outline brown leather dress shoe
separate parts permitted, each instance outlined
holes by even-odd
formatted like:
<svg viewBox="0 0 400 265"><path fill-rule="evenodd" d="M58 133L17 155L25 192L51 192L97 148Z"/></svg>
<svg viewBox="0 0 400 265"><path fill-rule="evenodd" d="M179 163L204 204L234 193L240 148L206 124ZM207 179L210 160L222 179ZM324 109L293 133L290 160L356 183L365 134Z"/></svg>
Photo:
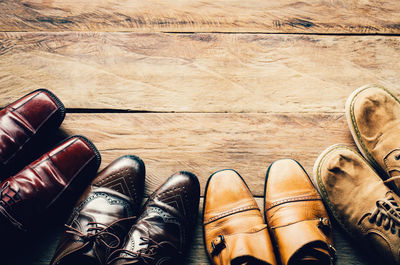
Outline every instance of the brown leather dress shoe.
<svg viewBox="0 0 400 265"><path fill-rule="evenodd" d="M143 194L145 174L145 166L141 159L135 156L123 156L113 162L101 171L79 200L75 207L71 216L66 226L67 228L61 239L57 248L51 264L56 265L72 265L83 264L87 265L92 264L100 265L105 264L108 255L114 250L120 247L125 236L133 224L136 217L138 215Z"/></svg>
<svg viewBox="0 0 400 265"><path fill-rule="evenodd" d="M82 192L82 187L86 187L94 177L100 163L100 156L97 150L91 142L82 136L75 136L70 138L26 167L17 174L9 178L0 184L0 224L12 224L20 230L25 230L40 222L42 217L49 209L59 205L58 202L66 202L75 201Z"/></svg>
<svg viewBox="0 0 400 265"><path fill-rule="evenodd" d="M280 256L282 265L295 265L308 264L329 265L334 264L335 258L335 251L333 247L332 230L329 219L321 198L304 169L296 161L289 159L282 159L271 164L267 172L266 176L264 200L265 217Z"/></svg>
<svg viewBox="0 0 400 265"><path fill-rule="evenodd" d="M27 95L7 106L0 112L0 170L3 174L5 169L21 155L25 153L27 145L43 133L51 129L58 128L61 124L65 116L65 108L59 99L49 91L44 89L39 89Z"/></svg>
<svg viewBox="0 0 400 265"><path fill-rule="evenodd" d="M200 186L197 178L194 174L182 171L173 175L159 188L152 194L146 203L142 213L137 221L130 230L121 249L115 251L109 258L108 264L118 265L127 264L171 265L182 264L182 260L185 252L189 249L189 242L193 234L197 217L200 192Z"/></svg>
<svg viewBox="0 0 400 265"><path fill-rule="evenodd" d="M366 160L375 168L386 183L400 194L400 100L383 87L372 85L368 85L355 90L349 97L346 104L346 115L349 127L355 142Z"/></svg>
<svg viewBox="0 0 400 265"><path fill-rule="evenodd" d="M353 238L358 245L365 245L370 253L379 260L374 264L400 264L400 198L384 184L382 180L368 163L357 153L348 147L341 145L334 145L325 150L319 157L314 166L314 180L326 205L339 225Z"/></svg>
<svg viewBox="0 0 400 265"><path fill-rule="evenodd" d="M232 170L224 170L217 172L210 176L206 187L204 203L203 222L204 242L206 251L212 263L218 265L243 264L269 264L273 265L277 264L269 234L267 225L265 224L261 213L256 202L246 184L237 172Z"/></svg>

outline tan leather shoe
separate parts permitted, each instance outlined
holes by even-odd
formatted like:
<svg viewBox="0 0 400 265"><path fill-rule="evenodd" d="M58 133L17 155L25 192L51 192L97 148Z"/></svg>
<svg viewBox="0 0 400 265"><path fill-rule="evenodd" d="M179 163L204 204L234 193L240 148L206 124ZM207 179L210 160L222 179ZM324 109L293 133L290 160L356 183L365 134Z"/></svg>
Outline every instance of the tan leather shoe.
<svg viewBox="0 0 400 265"><path fill-rule="evenodd" d="M360 88L353 92L346 102L346 115L349 126L355 142L366 160L376 169L381 177L388 183L396 188L400 188L400 101L386 89L379 86L369 85Z"/></svg>
<svg viewBox="0 0 400 265"><path fill-rule="evenodd" d="M265 217L275 244L276 243L281 260L282 265L314 264L325 265L334 264L335 256L335 251L333 247L332 231L328 215L324 206L321 198L304 169L296 161L289 159L283 159L272 163L268 170L266 175L264 201Z"/></svg>
<svg viewBox="0 0 400 265"><path fill-rule="evenodd" d="M240 264L268 264L275 265L276 261L267 227L263 219L257 204L244 181L237 172L230 170L224 170L214 173L208 180L205 193L203 219L203 227L205 248L208 255L213 264L219 265Z"/></svg>
<svg viewBox="0 0 400 265"><path fill-rule="evenodd" d="M347 147L342 145L334 145L325 150L319 157L314 166L314 180L326 205L338 223L360 244L364 244L370 247L371 252L375 255L378 254L382 264L388 264L389 262L400 263L400 257L399 253L400 249L400 198L384 184L382 180L365 160L359 154ZM387 259L386 263L382 259Z"/></svg>

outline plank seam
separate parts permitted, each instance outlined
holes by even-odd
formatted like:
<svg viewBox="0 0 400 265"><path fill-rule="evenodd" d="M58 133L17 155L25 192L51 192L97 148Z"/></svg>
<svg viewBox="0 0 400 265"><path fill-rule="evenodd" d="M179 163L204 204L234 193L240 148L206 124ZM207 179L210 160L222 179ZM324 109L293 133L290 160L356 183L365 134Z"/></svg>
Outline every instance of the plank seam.
<svg viewBox="0 0 400 265"><path fill-rule="evenodd" d="M381 33L377 32L373 33L358 33L356 32L352 33L340 32L336 33L324 32L270 32L248 31L239 32L221 31L166 31L153 31L149 32L145 31L94 31L82 31L78 30L74 31L24 31L0 30L0 33L35 33L39 34L48 33L137 33L166 34L212 34L239 35L243 34L244 35L297 35L320 36L353 36L357 37L364 36L378 36L399 37L400 33Z"/></svg>

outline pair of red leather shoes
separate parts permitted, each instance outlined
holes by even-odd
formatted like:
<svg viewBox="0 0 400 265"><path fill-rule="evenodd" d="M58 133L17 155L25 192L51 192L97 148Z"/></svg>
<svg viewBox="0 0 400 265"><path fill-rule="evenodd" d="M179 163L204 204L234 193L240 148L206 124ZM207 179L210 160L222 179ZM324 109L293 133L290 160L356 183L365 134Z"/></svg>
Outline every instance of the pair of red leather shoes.
<svg viewBox="0 0 400 265"><path fill-rule="evenodd" d="M100 155L94 145L88 140L80 135L71 137L27 166L15 175L8 177L6 172L18 162L22 161L41 136L51 133L60 126L65 116L65 108L59 99L48 90L40 89L29 94L9 105L0 111L0 172L5 175L0 176L0 224L2 228L10 227L25 231L42 221L42 217L51 209L59 206L61 202L73 202L91 181L100 165Z"/></svg>

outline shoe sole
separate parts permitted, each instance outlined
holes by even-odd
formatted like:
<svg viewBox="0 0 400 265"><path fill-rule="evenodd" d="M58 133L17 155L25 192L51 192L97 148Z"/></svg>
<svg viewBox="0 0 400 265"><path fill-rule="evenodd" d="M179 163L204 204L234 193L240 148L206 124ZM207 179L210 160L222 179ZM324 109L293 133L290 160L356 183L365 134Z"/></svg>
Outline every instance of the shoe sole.
<svg viewBox="0 0 400 265"><path fill-rule="evenodd" d="M64 119L66 114L66 109L63 103L62 102L55 94L48 90L43 88L41 88L31 92L33 93L39 91L46 93L53 99L58 107L59 107L60 111L60 115L58 119L59 125L57 126L60 126Z"/></svg>
<svg viewBox="0 0 400 265"><path fill-rule="evenodd" d="M389 91L383 87L378 85L366 85L359 88L352 92L352 93L348 98L345 105L345 113L347 122L354 141L358 149L366 160L372 165L379 174L383 180L387 180L389 177L386 172L378 163L371 154L366 147L361 137L354 114L354 104L355 100L360 93L370 88L376 88L381 89L387 93L391 96L400 104L400 101Z"/></svg>

